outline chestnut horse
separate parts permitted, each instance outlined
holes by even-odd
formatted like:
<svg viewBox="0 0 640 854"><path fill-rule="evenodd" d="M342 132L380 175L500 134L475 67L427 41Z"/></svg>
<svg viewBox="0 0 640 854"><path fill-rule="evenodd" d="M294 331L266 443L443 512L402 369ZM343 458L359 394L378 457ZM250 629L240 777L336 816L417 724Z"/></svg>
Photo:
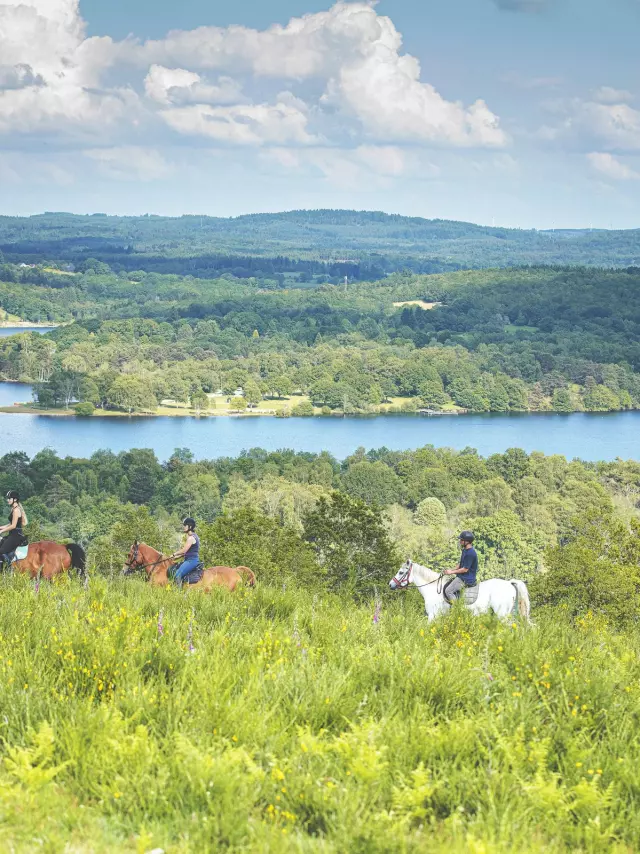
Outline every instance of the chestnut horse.
<svg viewBox="0 0 640 854"><path fill-rule="evenodd" d="M44 579L51 581L54 577L61 574L65 571L75 569L79 577L86 577L86 556L83 548L77 544L62 545L54 542L44 541L29 544L26 559L15 561L11 567L16 571L24 574L29 573L32 578L40 576Z"/></svg>
<svg viewBox="0 0 640 854"><path fill-rule="evenodd" d="M165 586L169 584L168 570L174 562L172 558L165 556L160 552L144 543L136 541L130 550L123 572L128 576L139 570L144 570L150 583L154 586ZM217 586L227 587L232 593L243 580L245 576L250 587L254 587L256 583L256 577L250 569L242 566L235 568L217 566L204 570L202 578L197 584L185 584L189 589L200 590L207 593Z"/></svg>

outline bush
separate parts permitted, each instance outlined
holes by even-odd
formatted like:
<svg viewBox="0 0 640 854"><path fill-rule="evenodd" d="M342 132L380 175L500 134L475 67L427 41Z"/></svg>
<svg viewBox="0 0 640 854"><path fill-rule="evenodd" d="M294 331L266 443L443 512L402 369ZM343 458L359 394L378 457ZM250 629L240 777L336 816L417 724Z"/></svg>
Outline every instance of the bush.
<svg viewBox="0 0 640 854"><path fill-rule="evenodd" d="M589 613L603 617L614 626L622 627L635 624L640 607L640 522L633 519L630 530L612 516L603 518L596 510L574 520L575 531L571 542L548 549L545 558L546 572L536 577L531 585L531 594L535 606L560 607L574 619Z"/></svg>
<svg viewBox="0 0 640 854"><path fill-rule="evenodd" d="M313 416L315 412L314 408L311 402L305 401L295 406L292 411L292 415L298 417L306 417Z"/></svg>
<svg viewBox="0 0 640 854"><path fill-rule="evenodd" d="M277 584L288 578L307 583L320 574L311 549L294 530L281 525L276 520L250 507L243 507L237 511L222 515L212 523L198 526L202 544L202 555L206 565L247 566L254 571L259 580L270 581Z"/></svg>
<svg viewBox="0 0 640 854"><path fill-rule="evenodd" d="M89 402L82 402L77 404L73 407L75 411L77 416L85 417L92 416L95 411L95 407L93 403Z"/></svg>

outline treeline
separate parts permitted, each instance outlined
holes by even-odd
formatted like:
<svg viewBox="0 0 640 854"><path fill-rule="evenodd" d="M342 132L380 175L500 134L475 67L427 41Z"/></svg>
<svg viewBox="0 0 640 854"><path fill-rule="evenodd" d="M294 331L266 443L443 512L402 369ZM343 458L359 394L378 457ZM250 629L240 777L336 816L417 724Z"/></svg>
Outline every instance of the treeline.
<svg viewBox="0 0 640 854"><path fill-rule="evenodd" d="M484 459L471 449L460 452L428 446L414 452L358 451L341 463L328 454L252 451L235 458L195 461L188 449L178 449L164 464L149 450L95 453L90 459L60 458L51 450L43 450L30 459L24 453L10 453L0 459L0 491L19 489L30 516L30 538L71 539L88 547L93 567L108 572L136 538L167 549L175 547L180 518L188 514L197 517L207 560L256 566L266 578L281 583L288 578L349 588L363 594L387 580L406 556L440 570L455 563L458 530L471 527L476 533L483 577L519 577L534 583L543 601L565 601L567 589L581 601L598 602L593 590L602 592L604 610L639 584L637 547L640 463L622 462L589 464L513 449ZM540 571L553 566L558 574L551 579ZM582 560L574 578L569 560Z"/></svg>
<svg viewBox="0 0 640 854"><path fill-rule="evenodd" d="M538 264L570 264L625 267L636 262L640 247L640 231L539 231L480 226L469 223L396 216L377 212L319 210L245 216L229 219L200 216L174 218L154 216L133 217L83 216L60 213L48 213L28 218L0 217L0 248L9 260L39 263L47 259L80 263L91 257L131 269L169 273L176 272L204 276L225 271L230 256L240 261L233 266L251 269L247 259L254 258L257 268L266 270L277 256L292 260L293 267L274 272L293 272L298 260L332 263L333 259L349 259L363 263L362 278L373 278L372 269L387 271L407 269L427 273L459 269Z"/></svg>
<svg viewBox="0 0 640 854"><path fill-rule="evenodd" d="M294 414L311 414L320 409L349 413L385 411L390 407L492 411L609 411L640 407L640 314L638 310L639 268L614 271L565 268L470 272L424 277L398 273L381 282L265 293L254 283L228 276L213 281L140 272L116 276L97 261L78 274L48 272L54 283L7 282L0 285L0 306L34 320L76 318L76 322L47 336L16 336L0 341L0 374L9 379L36 382L38 400L45 407L66 406L76 402L128 411L152 411L166 398L202 409L209 405L207 395L221 390L231 396L241 387L243 405L256 406L264 399L304 395ZM432 310L405 303L426 299ZM39 271L26 270L19 275L39 275Z"/></svg>

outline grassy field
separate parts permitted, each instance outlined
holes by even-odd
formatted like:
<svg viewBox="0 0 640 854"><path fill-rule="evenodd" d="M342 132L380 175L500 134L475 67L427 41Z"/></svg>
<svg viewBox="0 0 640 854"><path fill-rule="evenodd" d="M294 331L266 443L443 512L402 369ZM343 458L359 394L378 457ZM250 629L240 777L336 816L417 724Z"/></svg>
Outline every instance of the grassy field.
<svg viewBox="0 0 640 854"><path fill-rule="evenodd" d="M5 577L0 582L0 752L0 849L4 851L87 852L350 852L633 852L639 848L640 680L637 633L619 637L589 617L574 628L560 614L536 616L536 627L471 618L462 611L430 626L421 615L418 592L383 599L381 611L307 590L268 588L205 597L149 589L139 580L92 578L87 589L74 581L48 586Z"/></svg>

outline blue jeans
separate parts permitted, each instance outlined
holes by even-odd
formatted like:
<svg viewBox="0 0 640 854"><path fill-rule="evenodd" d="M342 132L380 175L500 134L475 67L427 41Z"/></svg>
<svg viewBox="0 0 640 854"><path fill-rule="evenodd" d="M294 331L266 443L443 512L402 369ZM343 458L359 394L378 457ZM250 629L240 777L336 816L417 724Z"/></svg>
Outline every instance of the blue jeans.
<svg viewBox="0 0 640 854"><path fill-rule="evenodd" d="M200 560L198 556L186 559L176 570L175 575L175 583L182 584L183 579L199 566Z"/></svg>

